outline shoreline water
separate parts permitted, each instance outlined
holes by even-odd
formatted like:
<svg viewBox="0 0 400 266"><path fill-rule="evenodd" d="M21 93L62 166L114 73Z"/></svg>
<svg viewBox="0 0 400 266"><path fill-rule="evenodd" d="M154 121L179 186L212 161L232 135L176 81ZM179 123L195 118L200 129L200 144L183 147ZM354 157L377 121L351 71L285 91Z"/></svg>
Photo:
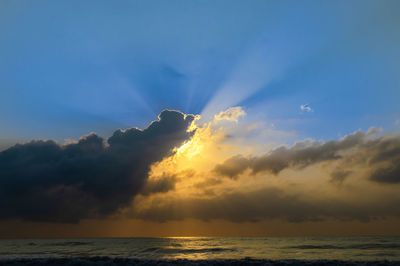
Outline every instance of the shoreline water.
<svg viewBox="0 0 400 266"><path fill-rule="evenodd" d="M51 265L131 265L258 265L283 266L290 265L295 266L306 265L310 266L323 265L330 265L363 266L382 265L396 266L400 265L400 261L381 260L369 261L326 260L308 260L286 259L277 260L244 258L245 259L201 259L197 260L181 259L159 259L155 260L149 259L122 258L100 257L78 257L74 258L24 258L4 259L0 259L0 265Z"/></svg>
<svg viewBox="0 0 400 266"><path fill-rule="evenodd" d="M47 263L52 260L54 265L60 263L75 263L80 260L84 260L86 264L91 264L94 260L105 261L112 266L115 261L124 260L144 264L145 262L175 264L186 259L187 264L194 262L199 263L206 262L222 264L241 263L250 261L260 265L268 263L287 265L299 265L308 265L324 265L319 262L335 264L334 262L360 262L352 265L376 265L376 263L384 265L400 265L400 237L376 237L362 238L358 237L334 238L321 237L301 238L220 238L213 237L205 238L191 237L193 238L133 238L113 239L109 238L97 239L16 239L0 240L0 262L27 264L31 263ZM387 262L395 262L395 264L387 264Z"/></svg>

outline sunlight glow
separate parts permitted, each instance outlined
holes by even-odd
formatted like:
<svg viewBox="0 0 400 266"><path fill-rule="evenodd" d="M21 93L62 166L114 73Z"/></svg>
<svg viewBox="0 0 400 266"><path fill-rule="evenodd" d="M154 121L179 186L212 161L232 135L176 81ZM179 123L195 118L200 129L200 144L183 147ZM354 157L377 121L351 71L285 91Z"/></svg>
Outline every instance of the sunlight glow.
<svg viewBox="0 0 400 266"><path fill-rule="evenodd" d="M185 142L182 146L177 149L176 150L176 155L179 157L185 156L191 158L192 158L200 153L202 149L202 145L199 138L194 138L196 139L192 139L189 141Z"/></svg>
<svg viewBox="0 0 400 266"><path fill-rule="evenodd" d="M239 104L257 92L262 88L267 86L274 80L278 78L283 74L287 67L288 63L284 56L278 47L273 47L267 44L263 41L260 42L249 47L238 59L230 74L227 78L217 90L213 97L209 101L202 111L201 114L202 118L206 120L212 119L213 115L234 106Z"/></svg>

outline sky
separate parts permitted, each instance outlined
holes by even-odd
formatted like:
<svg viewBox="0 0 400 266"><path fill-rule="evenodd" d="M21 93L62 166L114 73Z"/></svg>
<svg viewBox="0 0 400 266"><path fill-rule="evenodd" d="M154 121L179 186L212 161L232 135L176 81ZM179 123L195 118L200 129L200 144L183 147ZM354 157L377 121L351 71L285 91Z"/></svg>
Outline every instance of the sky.
<svg viewBox="0 0 400 266"><path fill-rule="evenodd" d="M2 0L0 4L0 210L0 237L163 236L223 235L230 236L365 235L396 235L400 220L400 104L400 19L397 13L400 2L395 0L375 1L225 1L90 1Z"/></svg>

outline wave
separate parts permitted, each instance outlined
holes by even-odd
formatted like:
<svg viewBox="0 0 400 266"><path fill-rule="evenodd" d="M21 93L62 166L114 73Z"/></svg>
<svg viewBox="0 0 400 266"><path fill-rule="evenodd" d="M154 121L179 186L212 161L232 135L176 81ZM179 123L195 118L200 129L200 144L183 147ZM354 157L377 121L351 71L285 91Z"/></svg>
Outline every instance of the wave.
<svg viewBox="0 0 400 266"><path fill-rule="evenodd" d="M296 249L361 249L365 250L374 249L400 249L400 244L392 243L388 244L373 243L369 244L357 244L341 246L337 245L303 245L291 246L285 248Z"/></svg>
<svg viewBox="0 0 400 266"><path fill-rule="evenodd" d="M0 264L9 265L28 265L32 266L41 265L140 265L144 266L155 265L211 265L257 265L284 266L289 265L293 266L302 265L313 266L328 265L365 266L382 265L380 266L389 265L399 265L399 261L390 261L386 260L376 261L352 261L330 260L289 260L285 259L281 260L259 259L253 259L249 258L241 259L229 259L207 260L151 260L127 258L94 257L82 257L80 258L40 258L30 259L22 258L6 259L0 260Z"/></svg>
<svg viewBox="0 0 400 266"><path fill-rule="evenodd" d="M67 241L65 242L61 242L51 243L47 245L50 246L76 246L91 245L92 243L93 242L88 242L72 241Z"/></svg>
<svg viewBox="0 0 400 266"><path fill-rule="evenodd" d="M189 249L171 248L151 247L153 248L148 248L142 251L142 252L147 253L153 253L153 252L169 254L172 253L181 253L185 254L198 253L212 253L231 252L237 252L237 250L236 249L222 248L211 248L193 249Z"/></svg>

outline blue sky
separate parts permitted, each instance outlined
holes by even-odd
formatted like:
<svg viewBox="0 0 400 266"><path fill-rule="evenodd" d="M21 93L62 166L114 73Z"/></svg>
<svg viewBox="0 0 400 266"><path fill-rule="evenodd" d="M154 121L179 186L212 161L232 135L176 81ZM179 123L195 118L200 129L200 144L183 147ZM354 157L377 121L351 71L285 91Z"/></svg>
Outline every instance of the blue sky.
<svg viewBox="0 0 400 266"><path fill-rule="evenodd" d="M359 129L366 130L371 126L382 127L387 132L400 130L400 32L399 1L165 1L35 1L1 0L0 8L0 148L15 142L33 139L76 139L92 131L107 137L116 129L135 126L144 127L166 108L206 116L233 106L243 106L251 119L272 122L278 129L296 131L299 138L334 139ZM312 111L301 110L300 105L308 104Z"/></svg>

